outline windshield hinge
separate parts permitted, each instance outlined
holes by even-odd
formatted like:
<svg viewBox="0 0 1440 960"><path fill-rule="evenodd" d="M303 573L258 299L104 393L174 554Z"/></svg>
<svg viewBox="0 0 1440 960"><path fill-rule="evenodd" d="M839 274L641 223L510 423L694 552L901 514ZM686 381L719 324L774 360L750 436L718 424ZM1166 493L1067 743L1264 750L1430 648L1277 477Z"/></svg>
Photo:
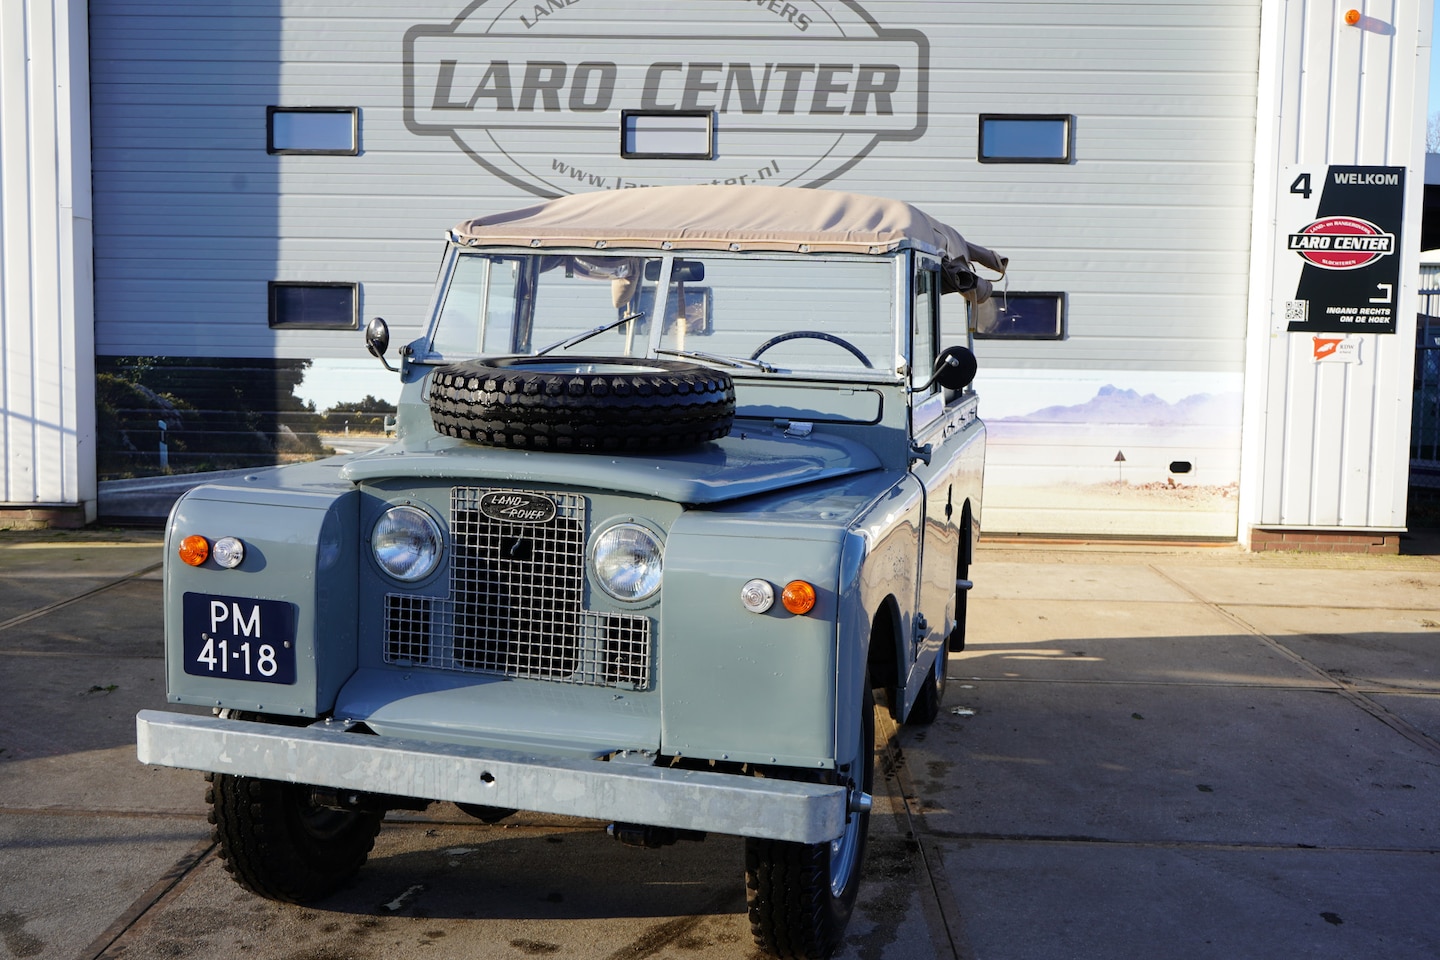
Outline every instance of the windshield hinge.
<svg viewBox="0 0 1440 960"><path fill-rule="evenodd" d="M776 420L776 426L783 428L785 437L802 438L810 436L813 431L813 422L803 421L794 421Z"/></svg>

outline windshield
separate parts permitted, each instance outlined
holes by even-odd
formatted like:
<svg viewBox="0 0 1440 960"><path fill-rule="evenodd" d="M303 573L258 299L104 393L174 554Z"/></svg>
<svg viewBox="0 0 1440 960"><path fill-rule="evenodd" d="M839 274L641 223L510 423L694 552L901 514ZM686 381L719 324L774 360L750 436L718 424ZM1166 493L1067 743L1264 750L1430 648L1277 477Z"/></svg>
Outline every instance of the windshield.
<svg viewBox="0 0 1440 960"><path fill-rule="evenodd" d="M430 359L446 361L500 355L645 356L681 355L720 366L758 372L833 375L865 372L894 373L896 362L894 262L886 257L746 256L719 254L604 256L585 254L462 252L458 254L441 299L430 342Z"/></svg>

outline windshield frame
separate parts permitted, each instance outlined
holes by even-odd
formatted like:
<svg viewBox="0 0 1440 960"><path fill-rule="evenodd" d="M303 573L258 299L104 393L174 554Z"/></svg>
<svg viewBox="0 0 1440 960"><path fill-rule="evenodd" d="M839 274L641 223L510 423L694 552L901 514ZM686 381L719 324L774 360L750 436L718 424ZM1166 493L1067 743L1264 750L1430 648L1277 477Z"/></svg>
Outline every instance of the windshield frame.
<svg viewBox="0 0 1440 960"><path fill-rule="evenodd" d="M461 257L470 254L523 257L575 256L580 257L629 257L660 261L660 272L654 283L659 303L651 308L656 315L665 315L671 309L676 287L669 282L675 261L691 257L703 259L813 261L889 262L891 336L886 347L888 356L872 358L874 369L825 370L813 367L763 369L768 365L737 358L733 364L721 356L710 360L703 349L688 353L665 348L661 324L651 324L644 356L678 358L725 370L737 376L817 382L852 381L892 384L903 380L909 354L908 249L875 254L838 252L810 253L766 252L762 255L713 250L655 249L606 246L603 250L585 247L548 247L542 250L515 246L481 246L451 243L431 299L425 333L417 342L411 361L421 365L438 366L490 356L515 355L472 353L447 355L434 349L441 317ZM531 354L554 344L534 342ZM545 355L560 361L566 354L560 350ZM583 340L575 346L578 353L585 353Z"/></svg>

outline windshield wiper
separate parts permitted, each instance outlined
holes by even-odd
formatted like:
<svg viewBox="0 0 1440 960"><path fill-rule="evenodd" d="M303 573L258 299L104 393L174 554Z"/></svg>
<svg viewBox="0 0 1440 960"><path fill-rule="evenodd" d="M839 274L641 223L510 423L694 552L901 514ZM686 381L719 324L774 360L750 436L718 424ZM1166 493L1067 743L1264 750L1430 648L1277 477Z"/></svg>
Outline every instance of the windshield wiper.
<svg viewBox="0 0 1440 960"><path fill-rule="evenodd" d="M603 324L583 333L553 343L538 351L535 356L545 355L555 349L568 348L628 322L641 319L647 315L643 311L625 316L615 321Z"/></svg>
<svg viewBox="0 0 1440 960"><path fill-rule="evenodd" d="M776 372L776 368L766 362L743 358L726 357L697 351L684 351L665 349L657 349L655 353L703 361L738 368L752 368L761 370L768 373Z"/></svg>

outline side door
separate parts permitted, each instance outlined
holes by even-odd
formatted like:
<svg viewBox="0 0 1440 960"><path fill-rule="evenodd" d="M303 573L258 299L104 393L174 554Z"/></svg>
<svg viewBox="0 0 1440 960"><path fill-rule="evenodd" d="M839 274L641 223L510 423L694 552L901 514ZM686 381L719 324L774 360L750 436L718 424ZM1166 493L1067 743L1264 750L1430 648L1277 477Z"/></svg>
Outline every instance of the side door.
<svg viewBox="0 0 1440 960"><path fill-rule="evenodd" d="M964 487L958 484L965 436L958 406L939 386L928 386L940 348L940 267L938 259L916 252L912 277L912 308L910 314L910 470L924 487L924 517L920 539L920 566L916 579L916 618L910 627L905 701L907 709L955 623L955 582L960 556L960 517L965 499Z"/></svg>

